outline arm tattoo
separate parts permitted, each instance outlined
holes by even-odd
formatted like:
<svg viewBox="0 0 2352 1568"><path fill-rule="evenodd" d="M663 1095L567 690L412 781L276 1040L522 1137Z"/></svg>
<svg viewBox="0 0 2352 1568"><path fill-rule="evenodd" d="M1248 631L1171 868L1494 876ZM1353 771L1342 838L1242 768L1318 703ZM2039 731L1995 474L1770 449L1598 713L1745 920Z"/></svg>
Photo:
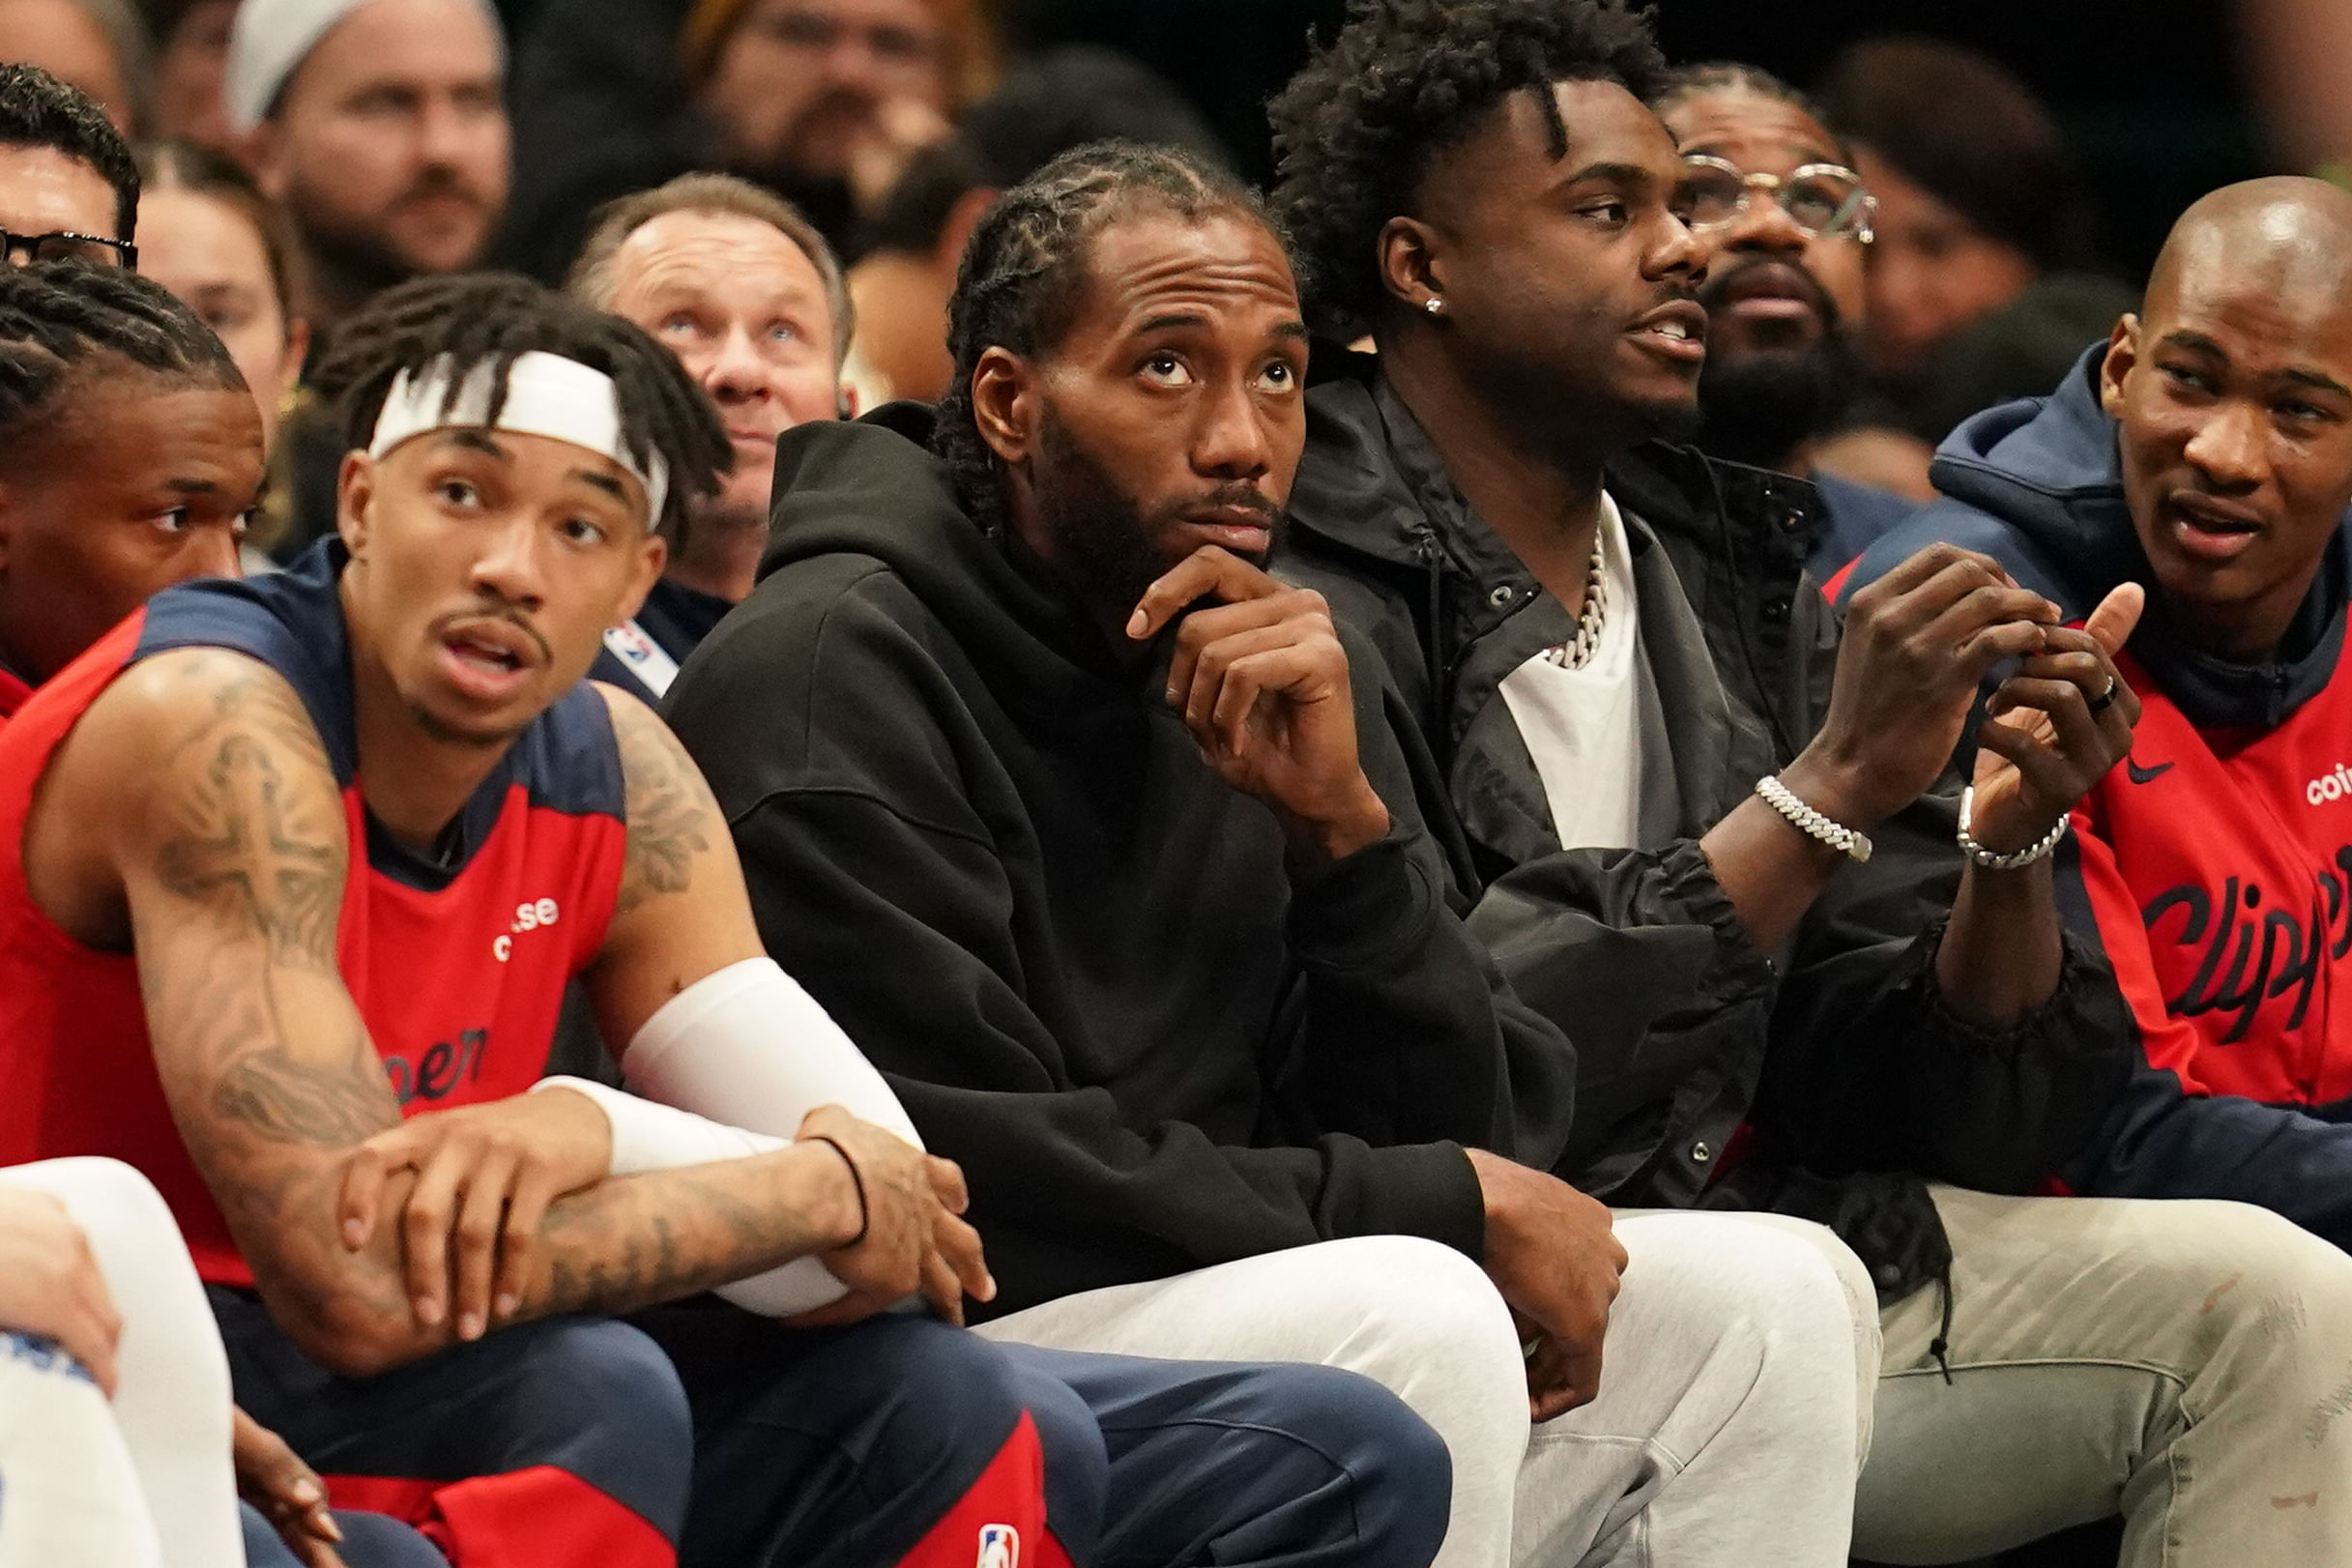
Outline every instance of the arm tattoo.
<svg viewBox="0 0 2352 1568"><path fill-rule="evenodd" d="M380 1095L363 1090L376 1088L368 1077L356 1079L350 1060L331 1064L302 1060L278 1047L266 1047L234 1060L213 1089L213 1110L274 1142L313 1145L339 1150L355 1146L388 1127ZM377 1080L382 1075L373 1068L363 1068Z"/></svg>
<svg viewBox="0 0 2352 1568"><path fill-rule="evenodd" d="M214 919L180 926L189 936L162 975L141 974L150 1017L171 1017L175 1031L212 1069L206 1103L221 1126L191 1131L191 1145L218 1146L219 1133L236 1128L273 1144L345 1149L398 1120L379 1061L345 1002L335 1035L321 1039L300 999L340 986L335 942L349 857L340 806L323 746L300 702L276 680L250 670L220 681L215 669L209 717L165 765L176 819L153 862L161 888L209 912Z"/></svg>
<svg viewBox="0 0 2352 1568"><path fill-rule="evenodd" d="M634 709L621 708L614 714L626 788L627 842L616 914L626 914L653 896L681 893L690 886L695 857L708 851L719 813L707 786L673 736L653 717Z"/></svg>
<svg viewBox="0 0 2352 1568"><path fill-rule="evenodd" d="M344 857L331 841L323 841L290 819L286 782L264 739L239 728L218 739L202 783L186 793L189 829L164 842L158 854L158 874L165 888L190 901L229 905L266 942L271 964L305 964L332 969Z"/></svg>
<svg viewBox="0 0 2352 1568"><path fill-rule="evenodd" d="M804 1217L784 1205L755 1201L730 1169L745 1162L731 1161L700 1170L681 1170L607 1182L598 1189L560 1201L549 1210L542 1233L548 1259L546 1295L538 1310L621 1314L664 1302L737 1280L809 1251L817 1238Z"/></svg>

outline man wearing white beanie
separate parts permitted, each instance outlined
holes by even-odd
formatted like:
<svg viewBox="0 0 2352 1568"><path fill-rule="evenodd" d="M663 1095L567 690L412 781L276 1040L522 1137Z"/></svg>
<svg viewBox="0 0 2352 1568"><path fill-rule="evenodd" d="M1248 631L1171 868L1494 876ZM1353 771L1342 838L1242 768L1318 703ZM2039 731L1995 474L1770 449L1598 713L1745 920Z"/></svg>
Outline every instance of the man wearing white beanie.
<svg viewBox="0 0 2352 1568"><path fill-rule="evenodd" d="M464 270L478 263L505 209L509 184L509 133L503 94L504 41L489 0L243 0L234 24L225 74L225 113L262 189L291 215L308 255L306 315L316 328L328 329L385 288L415 276Z"/></svg>

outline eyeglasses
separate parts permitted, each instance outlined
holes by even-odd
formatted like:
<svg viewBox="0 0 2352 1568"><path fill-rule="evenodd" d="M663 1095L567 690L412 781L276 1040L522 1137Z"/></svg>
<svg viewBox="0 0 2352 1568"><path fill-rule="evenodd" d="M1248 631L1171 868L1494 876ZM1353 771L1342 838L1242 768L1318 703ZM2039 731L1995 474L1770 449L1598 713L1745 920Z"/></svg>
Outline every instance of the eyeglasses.
<svg viewBox="0 0 2352 1568"><path fill-rule="evenodd" d="M1786 177L1744 172L1724 159L1695 154L1685 159L1686 172L1681 194L1684 220L1691 229L1702 232L1725 227L1748 212L1757 190L1772 198L1799 230L1813 238L1851 237L1865 246L1873 242L1876 199L1867 192L1857 172L1839 164L1817 163L1803 165Z"/></svg>
<svg viewBox="0 0 2352 1568"><path fill-rule="evenodd" d="M99 266L136 271L137 247L130 242L66 231L28 235L0 230L0 250L10 265L21 265L27 262L72 260Z"/></svg>

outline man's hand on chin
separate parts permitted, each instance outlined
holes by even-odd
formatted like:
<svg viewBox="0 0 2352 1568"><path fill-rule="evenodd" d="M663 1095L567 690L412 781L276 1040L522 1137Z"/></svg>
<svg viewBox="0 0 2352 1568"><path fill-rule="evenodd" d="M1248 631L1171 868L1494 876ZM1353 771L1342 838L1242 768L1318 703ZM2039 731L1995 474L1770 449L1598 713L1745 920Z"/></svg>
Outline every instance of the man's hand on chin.
<svg viewBox="0 0 2352 1568"><path fill-rule="evenodd" d="M1293 864L1327 863L1377 842L1389 831L1389 814L1360 767L1348 662L1325 600L1314 591L1292 588L1220 547L1205 545L1147 589L1125 629L1132 640L1145 643L1176 622L1176 644L1164 696L1179 713L1207 762L1230 786L1265 802L1282 824ZM1210 608L1188 609L1204 597L1220 601Z"/></svg>

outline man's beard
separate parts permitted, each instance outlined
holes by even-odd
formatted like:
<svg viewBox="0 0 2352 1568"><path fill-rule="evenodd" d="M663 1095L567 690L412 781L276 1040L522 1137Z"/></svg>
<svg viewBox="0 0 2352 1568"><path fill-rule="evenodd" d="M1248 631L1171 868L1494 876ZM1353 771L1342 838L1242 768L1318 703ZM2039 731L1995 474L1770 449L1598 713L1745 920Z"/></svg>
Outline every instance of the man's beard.
<svg viewBox="0 0 2352 1568"><path fill-rule="evenodd" d="M1711 347L1700 375L1697 444L1713 456L1761 467L1780 468L1805 441L1828 431L1851 405L1862 382L1861 356L1825 291L1814 301L1821 322L1820 335L1809 343L1730 353ZM1724 279L1713 279L1705 294L1713 310Z"/></svg>
<svg viewBox="0 0 2352 1568"><path fill-rule="evenodd" d="M1252 487L1231 484L1166 504L1149 516L1092 455L1084 450L1048 402L1041 412L1038 450L1032 479L1039 519L1055 560L1080 596L1091 604L1124 610L1139 601L1147 589L1178 563L1169 555L1168 537L1185 513L1204 507L1241 506L1261 511L1269 529L1268 559L1282 540L1288 516Z"/></svg>
<svg viewBox="0 0 2352 1568"><path fill-rule="evenodd" d="M367 218L356 218L315 199L310 189L298 179L288 190L285 204L312 259L358 293L372 294L418 276L423 268L389 237L388 217L400 203L425 197L454 194L470 199L484 218L481 240L472 260L478 262L496 226L496 212L467 181L444 168L432 167L383 210Z"/></svg>

